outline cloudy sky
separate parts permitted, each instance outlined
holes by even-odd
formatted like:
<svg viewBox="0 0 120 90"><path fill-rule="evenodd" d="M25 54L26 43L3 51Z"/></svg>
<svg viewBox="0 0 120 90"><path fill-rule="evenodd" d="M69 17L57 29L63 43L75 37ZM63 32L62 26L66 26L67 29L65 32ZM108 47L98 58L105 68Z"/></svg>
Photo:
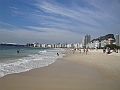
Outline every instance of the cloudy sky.
<svg viewBox="0 0 120 90"><path fill-rule="evenodd" d="M80 43L84 34L90 34L92 38L96 38L110 33L115 34L116 34L120 33L120 0L0 0L0 43L4 42L15 43L25 44L28 42L50 43L68 42L69 43Z"/></svg>

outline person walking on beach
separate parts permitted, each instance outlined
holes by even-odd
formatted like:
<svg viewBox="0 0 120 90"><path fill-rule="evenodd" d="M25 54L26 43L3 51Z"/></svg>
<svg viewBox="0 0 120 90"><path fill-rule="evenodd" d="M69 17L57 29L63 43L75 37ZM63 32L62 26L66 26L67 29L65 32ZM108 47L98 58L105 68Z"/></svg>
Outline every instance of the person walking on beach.
<svg viewBox="0 0 120 90"><path fill-rule="evenodd" d="M103 47L103 53L107 52L106 51L105 47L104 49Z"/></svg>
<svg viewBox="0 0 120 90"><path fill-rule="evenodd" d="M87 55L88 49L87 47L85 53L86 51L86 55Z"/></svg>
<svg viewBox="0 0 120 90"><path fill-rule="evenodd" d="M85 55L85 47L83 50L83 51Z"/></svg>
<svg viewBox="0 0 120 90"><path fill-rule="evenodd" d="M73 55L75 53L76 49L72 49L73 51Z"/></svg>
<svg viewBox="0 0 120 90"><path fill-rule="evenodd" d="M79 53L81 53L81 49L79 49Z"/></svg>

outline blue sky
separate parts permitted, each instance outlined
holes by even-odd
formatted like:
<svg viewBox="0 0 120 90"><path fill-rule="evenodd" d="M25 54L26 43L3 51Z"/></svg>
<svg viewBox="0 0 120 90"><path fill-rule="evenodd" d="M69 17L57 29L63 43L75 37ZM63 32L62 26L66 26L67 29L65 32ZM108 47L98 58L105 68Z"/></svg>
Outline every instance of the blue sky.
<svg viewBox="0 0 120 90"><path fill-rule="evenodd" d="M0 43L4 42L15 43L25 44L29 42L50 43L68 42L69 43L80 43L84 34L90 34L92 38L96 38L110 33L115 34L119 34L120 32L120 0L0 0Z"/></svg>

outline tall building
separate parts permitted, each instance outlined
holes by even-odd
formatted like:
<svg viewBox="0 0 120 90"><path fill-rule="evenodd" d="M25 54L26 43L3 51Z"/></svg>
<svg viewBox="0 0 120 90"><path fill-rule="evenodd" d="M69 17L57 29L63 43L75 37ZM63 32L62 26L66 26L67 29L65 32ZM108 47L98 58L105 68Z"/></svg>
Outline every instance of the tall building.
<svg viewBox="0 0 120 90"><path fill-rule="evenodd" d="M120 34L116 34L116 45L119 46L120 46Z"/></svg>
<svg viewBox="0 0 120 90"><path fill-rule="evenodd" d="M87 48L86 47L86 45L90 42L91 38L91 36L87 34L85 35L83 35L82 43L83 47Z"/></svg>

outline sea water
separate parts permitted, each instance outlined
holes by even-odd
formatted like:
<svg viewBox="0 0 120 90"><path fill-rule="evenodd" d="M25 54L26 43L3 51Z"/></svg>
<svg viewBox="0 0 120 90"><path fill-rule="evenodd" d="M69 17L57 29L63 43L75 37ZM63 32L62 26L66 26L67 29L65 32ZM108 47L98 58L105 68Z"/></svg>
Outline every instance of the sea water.
<svg viewBox="0 0 120 90"><path fill-rule="evenodd" d="M8 74L10 74L24 72L28 71L35 68L39 68L42 67L47 66L55 62L57 58L63 58L61 57L65 56L65 52L66 52L64 49L60 48L39 48L27 47L11 46L1 46L0 44L0 77L2 77ZM59 53L59 56L56 55L56 53ZM17 50L19 50L19 53L17 53Z"/></svg>

